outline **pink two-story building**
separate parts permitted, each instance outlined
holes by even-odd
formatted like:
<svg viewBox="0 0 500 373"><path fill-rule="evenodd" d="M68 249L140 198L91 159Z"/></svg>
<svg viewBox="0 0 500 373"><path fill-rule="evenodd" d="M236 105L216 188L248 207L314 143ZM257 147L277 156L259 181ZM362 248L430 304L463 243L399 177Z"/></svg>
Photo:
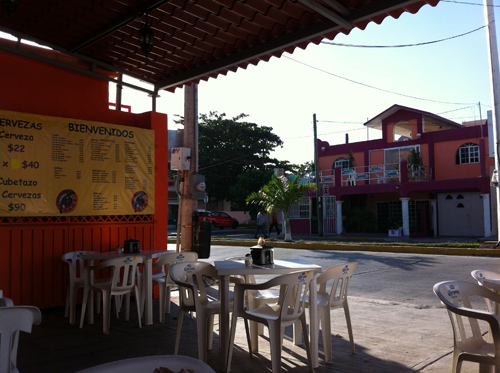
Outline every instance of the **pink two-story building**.
<svg viewBox="0 0 500 373"><path fill-rule="evenodd" d="M394 105L363 125L383 131L381 139L330 146L326 141L317 140L319 176L318 198L312 194L306 197L291 210L292 233L297 234L318 234L318 221L322 223L323 234L371 234L416 236L469 236L484 237L497 233L495 187L490 186L491 176L494 170L494 158L492 142L489 138L491 131L486 120L461 125L431 113L398 105ZM317 210L318 200L321 206ZM320 220L317 211L322 215Z"/></svg>

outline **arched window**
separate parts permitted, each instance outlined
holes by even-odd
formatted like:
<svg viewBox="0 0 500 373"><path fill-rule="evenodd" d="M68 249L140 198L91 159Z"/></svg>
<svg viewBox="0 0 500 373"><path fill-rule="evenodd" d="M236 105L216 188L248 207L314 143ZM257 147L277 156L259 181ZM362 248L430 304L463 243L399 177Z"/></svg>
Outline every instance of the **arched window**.
<svg viewBox="0 0 500 373"><path fill-rule="evenodd" d="M343 158L338 158L334 163L333 167L334 169L338 167L345 168L349 168L349 162L347 158L341 157Z"/></svg>
<svg viewBox="0 0 500 373"><path fill-rule="evenodd" d="M460 164L479 163L479 145L472 143L467 143L460 146L456 154L456 164Z"/></svg>

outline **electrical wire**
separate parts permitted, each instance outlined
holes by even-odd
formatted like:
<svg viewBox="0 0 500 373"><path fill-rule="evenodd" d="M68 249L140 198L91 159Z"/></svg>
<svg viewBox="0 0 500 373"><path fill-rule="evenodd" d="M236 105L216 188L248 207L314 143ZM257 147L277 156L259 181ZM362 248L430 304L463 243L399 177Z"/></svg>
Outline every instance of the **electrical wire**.
<svg viewBox="0 0 500 373"><path fill-rule="evenodd" d="M440 0L441 2L445 2L461 4L467 5L484 6L484 4L482 3L475 3L465 2L453 0ZM491 4L493 5L489 5L487 6L496 7L500 7L499 5L495 5Z"/></svg>
<svg viewBox="0 0 500 373"><path fill-rule="evenodd" d="M438 43L450 40L467 35L480 30L486 27L488 25L484 25L480 27L468 32L446 38L432 41L416 43L412 44L388 45L358 45L352 44L336 43L332 42L322 41L321 44L326 44L330 45L347 47L368 48L398 48L411 47L422 46L431 44Z"/></svg>
<svg viewBox="0 0 500 373"><path fill-rule="evenodd" d="M404 94L380 88L356 81L352 79L346 78L341 76L322 69L316 67L303 62L299 61L288 56L282 56L282 58L286 58L290 60L316 70L343 80L363 86L369 88L396 95L413 99L429 102L445 104L460 105L473 105L476 103L459 103L442 101L427 99L409 95Z"/></svg>

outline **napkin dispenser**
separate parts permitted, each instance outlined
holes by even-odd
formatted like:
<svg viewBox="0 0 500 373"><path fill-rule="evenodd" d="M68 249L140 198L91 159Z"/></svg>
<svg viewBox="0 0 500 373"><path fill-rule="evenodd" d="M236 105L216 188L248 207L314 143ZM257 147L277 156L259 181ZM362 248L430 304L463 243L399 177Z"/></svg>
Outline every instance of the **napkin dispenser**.
<svg viewBox="0 0 500 373"><path fill-rule="evenodd" d="M273 256L273 251L272 247L265 245L256 245L252 247L251 246L251 251L252 261L254 265L261 265L272 264L274 263Z"/></svg>
<svg viewBox="0 0 500 373"><path fill-rule="evenodd" d="M129 239L124 242L124 253L140 253L140 242L132 237L129 238Z"/></svg>

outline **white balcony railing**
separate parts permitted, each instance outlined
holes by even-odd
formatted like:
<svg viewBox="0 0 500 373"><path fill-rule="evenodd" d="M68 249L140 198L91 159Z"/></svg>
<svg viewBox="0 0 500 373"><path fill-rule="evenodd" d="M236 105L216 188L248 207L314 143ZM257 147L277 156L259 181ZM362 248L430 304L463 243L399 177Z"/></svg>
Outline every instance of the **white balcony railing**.
<svg viewBox="0 0 500 373"><path fill-rule="evenodd" d="M341 176L340 185L343 186L360 184L358 182L365 181L361 184L380 184L394 182L400 182L400 175L399 164L384 164L382 165L371 165L367 167L364 166L351 168L345 168L341 170ZM410 166L408 169L408 182L429 180L429 175L428 168L423 166ZM331 185L336 185L335 180L335 169L325 170L320 171L320 183Z"/></svg>

